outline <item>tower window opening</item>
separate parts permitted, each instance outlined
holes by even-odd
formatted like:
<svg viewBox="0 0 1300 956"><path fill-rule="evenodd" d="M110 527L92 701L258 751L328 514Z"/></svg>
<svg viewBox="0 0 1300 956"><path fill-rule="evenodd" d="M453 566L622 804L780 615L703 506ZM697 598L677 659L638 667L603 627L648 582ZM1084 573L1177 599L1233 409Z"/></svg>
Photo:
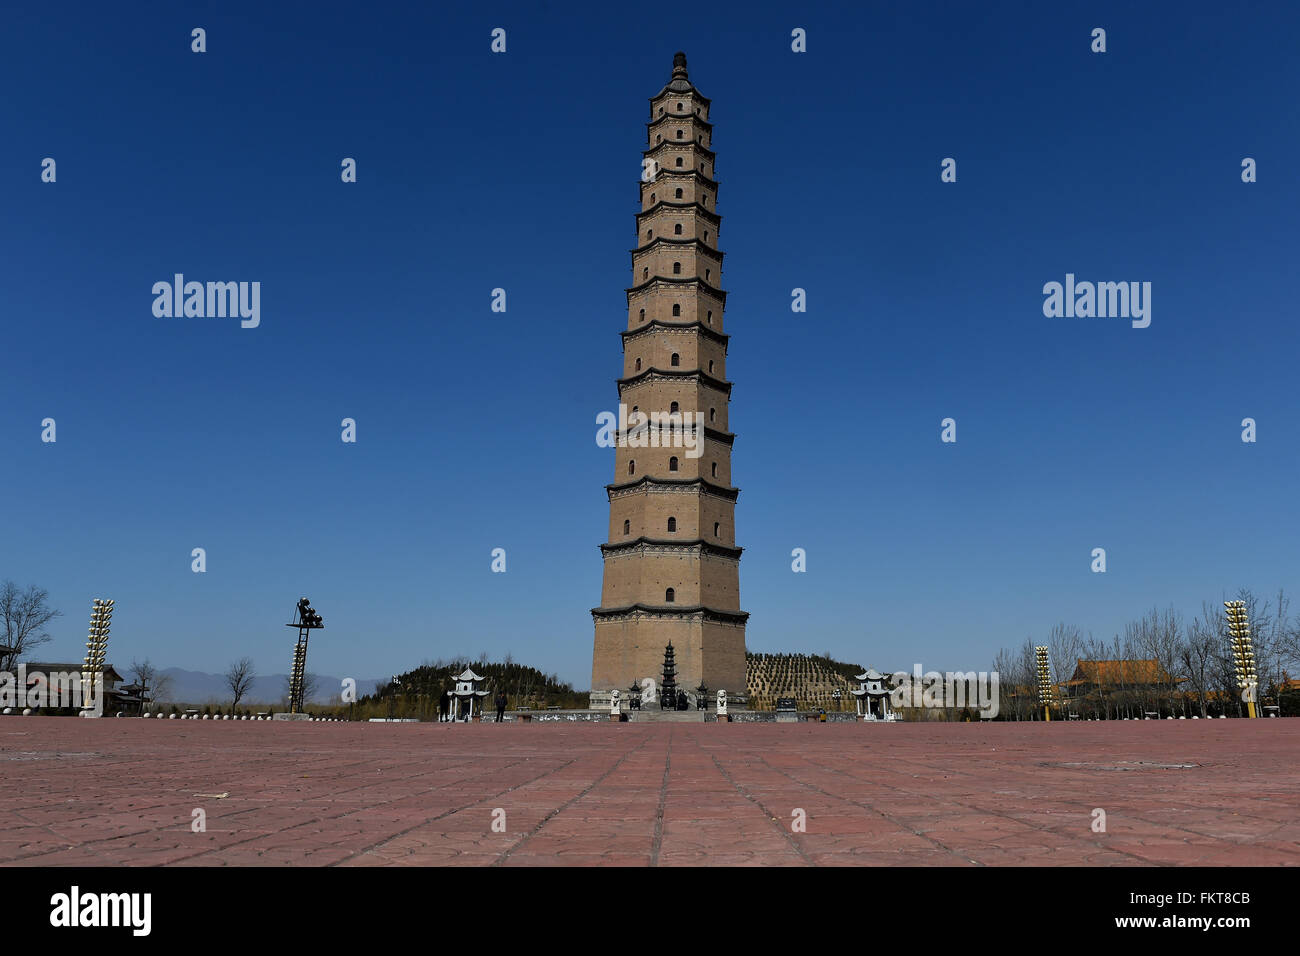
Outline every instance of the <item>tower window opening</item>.
<svg viewBox="0 0 1300 956"><path fill-rule="evenodd" d="M671 366L676 367L680 365L680 358L678 353L672 353L670 361Z"/></svg>
<svg viewBox="0 0 1300 956"><path fill-rule="evenodd" d="M642 366L642 362L641 358L637 358L635 362L635 370L640 371Z"/></svg>
<svg viewBox="0 0 1300 956"><path fill-rule="evenodd" d="M667 588L665 594L665 603L675 603L675 589L671 588Z"/></svg>
<svg viewBox="0 0 1300 956"><path fill-rule="evenodd" d="M679 459L675 456L669 458L669 472L677 472L679 469Z"/></svg>
<svg viewBox="0 0 1300 956"><path fill-rule="evenodd" d="M715 478L717 477L717 464L715 461L711 466L711 476Z"/></svg>
<svg viewBox="0 0 1300 956"><path fill-rule="evenodd" d="M714 524L714 533L715 538L720 536L720 523L716 522Z"/></svg>
<svg viewBox="0 0 1300 956"><path fill-rule="evenodd" d="M623 524L623 534L630 534L630 520L625 520ZM716 535L716 529L715 532Z"/></svg>
<svg viewBox="0 0 1300 956"><path fill-rule="evenodd" d="M628 465L628 474L631 475L635 474L635 460L629 460Z"/></svg>
<svg viewBox="0 0 1300 956"><path fill-rule="evenodd" d="M673 262L673 274L681 274L681 266L680 262Z"/></svg>
<svg viewBox="0 0 1300 956"><path fill-rule="evenodd" d="M672 316L680 316L680 304L675 303L672 308Z"/></svg>
<svg viewBox="0 0 1300 956"><path fill-rule="evenodd" d="M714 361L710 360L708 364L708 373L712 374L714 370Z"/></svg>
<svg viewBox="0 0 1300 956"><path fill-rule="evenodd" d="M682 224L678 223L674 226L674 235L680 235L683 233L683 229Z"/></svg>
<svg viewBox="0 0 1300 956"><path fill-rule="evenodd" d="M684 161L682 157L677 157L675 165L679 168L683 167Z"/></svg>
<svg viewBox="0 0 1300 956"><path fill-rule="evenodd" d="M679 403L676 401L670 402L670 414L677 414L680 409Z"/></svg>
<svg viewBox="0 0 1300 956"><path fill-rule="evenodd" d="M684 138L684 131L681 129L676 129L676 139L680 139Z"/></svg>
<svg viewBox="0 0 1300 956"><path fill-rule="evenodd" d="M667 532L677 532L677 523L675 517L669 517L667 523Z"/></svg>
<svg viewBox="0 0 1300 956"><path fill-rule="evenodd" d="M706 318L707 318L707 323L711 325L712 323L712 310L708 310Z"/></svg>
<svg viewBox="0 0 1300 956"><path fill-rule="evenodd" d="M645 322L646 313L644 308L639 310L639 322Z"/></svg>
<svg viewBox="0 0 1300 956"><path fill-rule="evenodd" d="M683 198L683 191L680 187L675 190L675 198Z"/></svg>
<svg viewBox="0 0 1300 956"><path fill-rule="evenodd" d="M710 408L709 413L709 419L711 423L715 421L716 417L716 408Z"/></svg>

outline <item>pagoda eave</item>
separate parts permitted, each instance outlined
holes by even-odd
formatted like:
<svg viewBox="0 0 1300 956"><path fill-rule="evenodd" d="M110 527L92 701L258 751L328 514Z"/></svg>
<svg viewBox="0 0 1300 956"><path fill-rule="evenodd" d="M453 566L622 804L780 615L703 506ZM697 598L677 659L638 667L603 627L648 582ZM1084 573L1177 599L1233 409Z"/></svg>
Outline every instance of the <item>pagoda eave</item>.
<svg viewBox="0 0 1300 956"><path fill-rule="evenodd" d="M633 376L616 379L621 396L622 388L635 384L656 374L670 378L698 378L703 383L729 396L732 390L733 383L718 379L699 369L688 369L674 368L664 369L652 366Z"/></svg>
<svg viewBox="0 0 1300 956"><path fill-rule="evenodd" d="M646 122L647 132L656 125L664 124L674 120L689 120L712 132L713 124L696 113L664 113Z"/></svg>
<svg viewBox="0 0 1300 956"><path fill-rule="evenodd" d="M715 226L720 226L722 215L711 212L697 202L675 202L667 199L657 201L649 208L636 213L638 228L642 219L652 216L662 207L668 207L679 210L694 208L701 216Z"/></svg>
<svg viewBox="0 0 1300 956"><path fill-rule="evenodd" d="M681 540L652 538L642 535L624 542L612 543L603 543L598 546L604 555L621 551L634 550L646 547L658 548L669 547L681 550L698 550L703 553L739 560L744 549L740 547L721 545L700 538Z"/></svg>
<svg viewBox="0 0 1300 956"><path fill-rule="evenodd" d="M641 485L658 485L666 487L674 486L701 485L705 493L733 501L737 500L740 491L739 487L719 485L701 477L691 478L671 479L648 475L644 475L631 482L606 484L607 498L613 497L616 492L629 492Z"/></svg>
<svg viewBox="0 0 1300 956"><path fill-rule="evenodd" d="M625 330L620 333L625 347L628 341L633 338L651 331L657 327L669 330L678 330L695 329L706 337L710 338L724 346L724 350L728 347L730 335L719 332L698 320L687 323L672 323L657 318L648 321L635 329Z"/></svg>
<svg viewBox="0 0 1300 956"><path fill-rule="evenodd" d="M647 251L658 245L663 244L679 246L687 246L696 245L702 248L721 263L725 256L723 252L706 244L702 239L684 237L680 239L667 236L660 236L643 245L629 250L634 256Z"/></svg>
<svg viewBox="0 0 1300 956"><path fill-rule="evenodd" d="M697 284L719 299L724 305L727 293L723 290L698 277L684 277L680 279L669 276L653 276L638 285L626 288L625 292L629 297L633 294L643 291L658 283L667 283L671 285L682 285Z"/></svg>
<svg viewBox="0 0 1300 956"><path fill-rule="evenodd" d="M703 104L710 105L711 99L703 95L688 81L683 81L685 86L673 86L677 81L672 81L657 94L649 98L652 115L654 115L653 104L669 93L692 93L694 98Z"/></svg>
<svg viewBox="0 0 1300 956"><path fill-rule="evenodd" d="M590 609L592 616L596 620L635 616L641 614L660 616L685 617L703 616L704 619L736 624L744 624L750 616L748 612L723 610L701 605L684 606L674 605L656 605L637 603L621 607L611 608L598 607Z"/></svg>

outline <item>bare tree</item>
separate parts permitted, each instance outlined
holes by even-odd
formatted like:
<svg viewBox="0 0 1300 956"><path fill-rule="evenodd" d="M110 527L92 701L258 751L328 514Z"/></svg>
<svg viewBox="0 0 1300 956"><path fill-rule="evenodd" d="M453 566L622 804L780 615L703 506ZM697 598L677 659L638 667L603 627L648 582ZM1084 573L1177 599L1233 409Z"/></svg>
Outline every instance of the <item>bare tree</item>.
<svg viewBox="0 0 1300 956"><path fill-rule="evenodd" d="M163 674L146 658L143 662L133 659L128 670L128 674L133 682L144 687L148 696L148 700L155 703L170 699L172 687L172 680L170 676Z"/></svg>
<svg viewBox="0 0 1300 956"><path fill-rule="evenodd" d="M231 665L224 676L227 686L233 697L232 708L237 708L251 686L255 678L254 663L251 658L245 656Z"/></svg>
<svg viewBox="0 0 1300 956"><path fill-rule="evenodd" d="M0 670L13 671L19 659L34 648L51 640L52 636L44 629L48 623L61 615L61 611L48 607L48 590L32 585L22 591L11 581L6 581L0 587L0 642L7 649L0 657Z"/></svg>
<svg viewBox="0 0 1300 956"><path fill-rule="evenodd" d="M318 675L311 673L304 673L302 677L302 700L304 705L311 703L319 688L319 680ZM287 674L284 679L284 687L281 700L283 705L288 706L290 699L290 678Z"/></svg>
<svg viewBox="0 0 1300 956"><path fill-rule="evenodd" d="M1073 677L1085 645L1085 640L1079 627L1061 622L1053 627L1048 638L1049 658L1054 690L1059 688Z"/></svg>
<svg viewBox="0 0 1300 956"><path fill-rule="evenodd" d="M1218 659L1222 651L1221 631L1222 614L1206 601L1203 605L1203 614L1192 621L1181 649L1183 668L1198 697L1200 717L1207 718L1207 695L1214 679Z"/></svg>

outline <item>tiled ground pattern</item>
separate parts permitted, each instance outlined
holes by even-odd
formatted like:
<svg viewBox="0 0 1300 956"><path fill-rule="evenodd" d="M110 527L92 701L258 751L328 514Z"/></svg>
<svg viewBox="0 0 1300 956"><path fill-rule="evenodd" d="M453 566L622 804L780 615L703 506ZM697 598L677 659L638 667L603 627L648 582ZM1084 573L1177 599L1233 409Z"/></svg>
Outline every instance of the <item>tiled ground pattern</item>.
<svg viewBox="0 0 1300 956"><path fill-rule="evenodd" d="M415 725L59 719L0 717L0 865L587 865L591 864L662 865L1298 865L1300 857L1300 720L959 724L593 724ZM1105 832L1094 832L1094 808L1105 811ZM194 832L195 809L204 810L206 830Z"/></svg>

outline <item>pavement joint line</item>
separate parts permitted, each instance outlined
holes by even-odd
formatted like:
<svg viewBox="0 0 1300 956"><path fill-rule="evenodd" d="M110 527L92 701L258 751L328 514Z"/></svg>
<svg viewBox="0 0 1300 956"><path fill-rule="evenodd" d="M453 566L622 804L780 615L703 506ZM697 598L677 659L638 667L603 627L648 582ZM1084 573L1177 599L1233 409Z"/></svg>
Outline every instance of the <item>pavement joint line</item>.
<svg viewBox="0 0 1300 956"><path fill-rule="evenodd" d="M1059 827L1039 825L1019 819L1009 811L994 810L974 804L961 802L950 798L949 802L968 809L986 813L1041 830L1084 842L1107 852L1118 853L1147 865L1159 865L1158 861L1154 861L1135 853L1111 846L1106 846L1104 841L1084 836L1066 828L1063 822ZM1176 823L1150 820L1142 811L1135 811L1124 813L1124 818L1134 820L1156 829L1175 830L1203 839L1221 841L1225 838L1211 836L1202 832ZM1090 774L1085 772L1081 773L1083 781L1092 779ZM1147 845L1143 840L1137 840L1139 846ZM1036 766L1045 766L1050 765L1040 761ZM1283 823L1273 829L1279 829L1287 824Z"/></svg>
<svg viewBox="0 0 1300 956"><path fill-rule="evenodd" d="M387 836L383 839L369 846L356 851L341 859L333 862L328 866L336 866L369 853L413 831L484 802L497 800L502 796L513 791L529 785L550 774L560 771L575 762L578 758L574 757L558 766L544 770L539 774L521 783L513 785L485 798L479 798L464 805L423 820L418 823ZM496 773L527 762L530 758L524 757L498 768L493 768L491 772ZM365 809L369 811L383 804L375 804ZM420 794L411 794L397 799L406 799ZM441 788L441 786L421 792L428 793ZM355 810L340 816L345 816L363 811ZM461 779L451 783L461 783ZM398 802L391 799L388 803Z"/></svg>
<svg viewBox="0 0 1300 956"><path fill-rule="evenodd" d="M950 797L946 799L947 804L1001 818L1033 830L1050 832L1087 845L1106 852L1117 853L1147 865L1159 865L1155 862L1134 853L1106 845L1099 840L1090 839L1066 829L1038 825L1016 818L1008 813L966 803ZM849 798L843 798L847 801L873 810L896 825L908 830L945 850L978 866L986 866L983 862L973 859L914 829L891 818L886 814L872 806ZM886 784L878 784L895 793L911 797L919 795L925 797L942 806L945 802L927 792L904 791ZM857 782L864 782L857 776L811 761L804 757L805 762L831 773L847 776Z"/></svg>
<svg viewBox="0 0 1300 956"><path fill-rule="evenodd" d="M263 838L272 833L283 833L309 824L344 818L354 813L358 813L415 796L430 793L450 784L464 782L465 777L442 785L411 794L337 814L316 816L276 831L264 830L256 830L252 836L216 847L208 847L170 861L169 863L192 860L211 853L218 853ZM114 834L114 835L86 841L73 845L99 853L96 845L126 838L145 836L160 831L153 829ZM2 862L11 863L31 861L38 857L60 852L60 849L50 849L39 853L16 857ZM258 810L262 807L247 807L240 810L235 810L221 815L222 821L228 821L231 817ZM414 780L428 771L417 770L400 780ZM526 761L519 760L500 768L492 768L496 772ZM349 793L363 787L355 787L337 793ZM185 829L189 829L183 821L176 826ZM237 831L212 831L215 832L248 832L248 829Z"/></svg>
<svg viewBox="0 0 1300 956"><path fill-rule="evenodd" d="M770 769L786 777L796 784L807 787L824 796L868 810L895 826L927 841L937 848L959 859L977 866L984 866L984 864L948 846L942 842L911 826L894 819L887 813L866 802L829 793L816 785L796 778L777 767L772 766L761 754L758 759ZM801 757L804 763L817 769L833 772L828 768L809 760L805 757ZM888 789L894 789L882 784Z"/></svg>
<svg viewBox="0 0 1300 956"><path fill-rule="evenodd" d="M652 844L650 867L657 867L662 844L664 828L664 818L667 795L667 790L671 767L671 758L673 737L671 723L665 753L665 765L658 800Z"/></svg>
<svg viewBox="0 0 1300 956"><path fill-rule="evenodd" d="M610 768L578 794L550 812L528 833L505 850L490 866L501 866L512 854L535 836L550 820L585 796L606 779L634 753L644 748L650 738L646 737L641 740L640 744L624 751Z"/></svg>
<svg viewBox="0 0 1300 956"><path fill-rule="evenodd" d="M815 865L794 838L794 834L787 829L787 825L779 818L772 814L770 810L761 801L733 779L712 751L707 752L721 774L737 791L743 797L753 803L776 828L786 840L802 862L810 866Z"/></svg>

